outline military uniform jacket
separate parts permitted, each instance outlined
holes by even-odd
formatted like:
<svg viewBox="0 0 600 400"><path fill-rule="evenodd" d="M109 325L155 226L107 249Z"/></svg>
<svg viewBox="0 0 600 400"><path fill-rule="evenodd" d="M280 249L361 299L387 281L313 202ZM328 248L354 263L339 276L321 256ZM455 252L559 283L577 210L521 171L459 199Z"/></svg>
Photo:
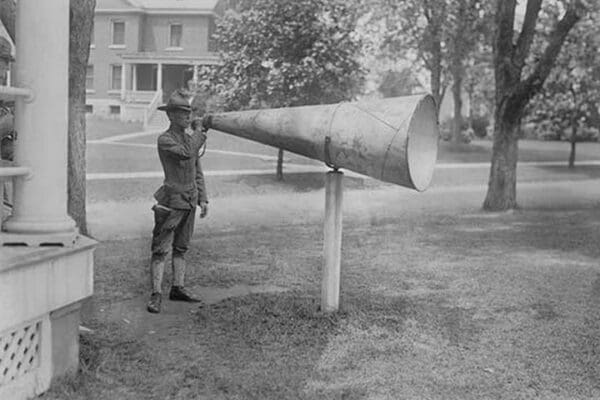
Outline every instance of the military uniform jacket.
<svg viewBox="0 0 600 400"><path fill-rule="evenodd" d="M157 190L154 196L158 203L167 207L175 209L193 209L201 202L207 202L207 197L203 173L201 168L199 152L206 139L206 135L198 129L191 135L184 133L179 133L170 129L159 136L157 143L159 156L163 169L165 177L163 185Z"/></svg>

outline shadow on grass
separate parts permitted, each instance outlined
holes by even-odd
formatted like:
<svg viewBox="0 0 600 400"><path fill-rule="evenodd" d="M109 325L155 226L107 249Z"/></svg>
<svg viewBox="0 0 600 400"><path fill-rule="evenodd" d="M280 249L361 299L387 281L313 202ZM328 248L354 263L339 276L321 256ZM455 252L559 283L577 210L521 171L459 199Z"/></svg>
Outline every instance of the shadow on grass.
<svg viewBox="0 0 600 400"><path fill-rule="evenodd" d="M448 216L444 218L432 219L427 222L428 228L437 233L421 239L421 243L437 247L437 251L457 255L466 255L484 254L488 248L521 249L533 248L541 250L566 252L594 258L600 257L600 220L600 215L592 213L586 209L579 210L549 209L547 210L519 210L505 214L498 214L481 212L466 218Z"/></svg>
<svg viewBox="0 0 600 400"><path fill-rule="evenodd" d="M43 399L180 399L198 398L203 399L362 399L369 394L369 386L345 385L319 385L320 379L331 372L324 357L331 357L327 349L336 337L346 333L349 325L367 332L375 330L385 332L386 338L402 337L407 319L413 320L427 330L438 332L452 344L458 345L473 338L471 317L455 307L449 307L440 300L413 299L354 293L344 298L344 306L339 313L323 313L319 311L319 297L297 291L275 294L256 294L228 299L205 307L191 314L189 326L173 326L166 338L133 338L120 324L92 325L96 332L81 337L80 370L78 374L58 381ZM365 359L378 359L386 355L360 341L348 344L345 355L340 359L336 369L355 368Z"/></svg>
<svg viewBox="0 0 600 400"><path fill-rule="evenodd" d="M489 147L482 145L470 143L457 143L449 141L440 141L438 146L438 162L486 162L491 160L491 147Z"/></svg>
<svg viewBox="0 0 600 400"><path fill-rule="evenodd" d="M537 167L542 170L557 177L556 179L575 178L581 179L584 178L592 179L596 179L600 178L600 166L594 165L589 165L579 166L575 162L575 166L571 168L568 167L566 160L563 166L542 166Z"/></svg>
<svg viewBox="0 0 600 400"><path fill-rule="evenodd" d="M275 174L271 175L250 175L240 176L235 179L235 183L256 188L264 186L276 185L285 192L307 192L324 189L325 181L325 172L290 173L285 173L282 181L276 179ZM344 188L351 189L364 189L371 188L383 185L383 183L368 179L346 176L344 176Z"/></svg>

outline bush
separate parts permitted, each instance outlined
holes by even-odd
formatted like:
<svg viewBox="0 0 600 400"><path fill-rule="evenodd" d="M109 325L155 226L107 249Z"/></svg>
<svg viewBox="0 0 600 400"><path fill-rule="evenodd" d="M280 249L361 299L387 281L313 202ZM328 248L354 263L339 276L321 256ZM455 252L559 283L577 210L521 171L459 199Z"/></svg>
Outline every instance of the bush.
<svg viewBox="0 0 600 400"><path fill-rule="evenodd" d="M474 116L471 120L471 127L473 131L474 136L479 138L483 138L487 136L487 129L490 124L490 120L489 120L488 116L483 115Z"/></svg>
<svg viewBox="0 0 600 400"><path fill-rule="evenodd" d="M600 130L596 127L585 125L580 127L577 136L577 140L580 141L590 141L597 142L600 138ZM567 140L569 139L567 136Z"/></svg>
<svg viewBox="0 0 600 400"><path fill-rule="evenodd" d="M571 138L571 126L561 124L550 119L539 119L536 121L531 121L522 125L520 138L541 140L548 141L569 141ZM592 141L600 141L600 130L596 127L585 124L579 126L577 134L577 141L581 142Z"/></svg>
<svg viewBox="0 0 600 400"><path fill-rule="evenodd" d="M453 118L449 118L440 123L440 135L442 139L447 141L452 139L454 119ZM470 127L467 119L463 119L461 126L461 141L468 142L470 141L470 137L471 133L468 132Z"/></svg>

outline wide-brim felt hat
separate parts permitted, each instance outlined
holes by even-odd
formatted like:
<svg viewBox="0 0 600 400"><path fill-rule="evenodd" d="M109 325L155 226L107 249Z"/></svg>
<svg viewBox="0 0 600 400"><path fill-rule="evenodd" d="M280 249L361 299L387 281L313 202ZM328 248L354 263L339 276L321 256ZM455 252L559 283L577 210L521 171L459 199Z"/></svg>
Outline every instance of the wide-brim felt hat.
<svg viewBox="0 0 600 400"><path fill-rule="evenodd" d="M192 108L189 101L188 97L184 95L181 91L177 90L172 93L167 102L167 104L157 107L157 109L162 111L181 110L191 112Z"/></svg>

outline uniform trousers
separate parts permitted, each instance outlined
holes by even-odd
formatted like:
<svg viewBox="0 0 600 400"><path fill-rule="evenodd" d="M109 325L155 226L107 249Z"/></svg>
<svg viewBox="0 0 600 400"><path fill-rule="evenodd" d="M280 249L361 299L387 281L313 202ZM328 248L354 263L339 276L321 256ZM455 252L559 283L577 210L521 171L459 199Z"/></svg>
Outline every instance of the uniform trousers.
<svg viewBox="0 0 600 400"><path fill-rule="evenodd" d="M195 207L191 209L174 209L158 204L153 207L155 221L151 246L152 256L151 266L152 270L152 284L154 292L161 292L163 274L164 272L164 263L168 254L172 249L173 283L174 286L184 286L185 266L184 255L188 250L190 241L193 233L195 216Z"/></svg>

